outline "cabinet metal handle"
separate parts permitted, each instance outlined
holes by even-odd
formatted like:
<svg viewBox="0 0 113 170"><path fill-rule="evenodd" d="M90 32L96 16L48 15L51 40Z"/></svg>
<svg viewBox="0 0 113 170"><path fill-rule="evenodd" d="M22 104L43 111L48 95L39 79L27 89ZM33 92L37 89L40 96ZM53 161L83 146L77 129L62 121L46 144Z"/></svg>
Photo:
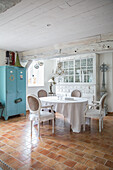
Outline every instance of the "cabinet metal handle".
<svg viewBox="0 0 113 170"><path fill-rule="evenodd" d="M22 98L19 98L15 100L15 102L16 104L20 102L22 102Z"/></svg>

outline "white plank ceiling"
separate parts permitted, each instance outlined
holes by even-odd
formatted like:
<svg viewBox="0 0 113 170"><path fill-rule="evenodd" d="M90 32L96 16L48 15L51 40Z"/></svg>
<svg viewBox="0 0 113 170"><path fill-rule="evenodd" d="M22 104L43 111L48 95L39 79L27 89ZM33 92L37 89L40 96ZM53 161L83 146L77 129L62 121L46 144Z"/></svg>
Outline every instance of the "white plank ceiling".
<svg viewBox="0 0 113 170"><path fill-rule="evenodd" d="M21 2L12 7L6 11L0 14L0 49L10 50L17 51L24 51L38 48L63 43L70 42L74 42L80 39L101 34L106 33L113 32L113 0L22 0Z"/></svg>

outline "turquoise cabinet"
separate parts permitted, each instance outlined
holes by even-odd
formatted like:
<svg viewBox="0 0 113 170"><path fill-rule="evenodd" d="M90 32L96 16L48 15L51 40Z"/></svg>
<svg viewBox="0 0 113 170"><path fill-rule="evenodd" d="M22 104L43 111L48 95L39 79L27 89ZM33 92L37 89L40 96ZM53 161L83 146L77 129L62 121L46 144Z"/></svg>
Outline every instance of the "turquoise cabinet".
<svg viewBox="0 0 113 170"><path fill-rule="evenodd" d="M11 116L19 114L24 113L25 116L26 114L26 70L25 68L10 66L1 66L0 69L0 101L5 107L3 115L6 121L10 115Z"/></svg>

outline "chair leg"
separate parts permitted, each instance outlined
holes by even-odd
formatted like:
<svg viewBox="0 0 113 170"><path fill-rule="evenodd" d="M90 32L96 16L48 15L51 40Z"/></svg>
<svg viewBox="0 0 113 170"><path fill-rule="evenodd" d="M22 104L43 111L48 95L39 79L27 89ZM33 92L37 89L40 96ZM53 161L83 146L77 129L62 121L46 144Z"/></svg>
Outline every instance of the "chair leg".
<svg viewBox="0 0 113 170"><path fill-rule="evenodd" d="M54 112L54 122L56 119L56 111L52 111Z"/></svg>
<svg viewBox="0 0 113 170"><path fill-rule="evenodd" d="M52 133L54 133L54 119L52 119Z"/></svg>
<svg viewBox="0 0 113 170"><path fill-rule="evenodd" d="M103 128L103 117L102 119L102 130Z"/></svg>
<svg viewBox="0 0 113 170"><path fill-rule="evenodd" d="M38 120L38 137L40 137L40 122Z"/></svg>
<svg viewBox="0 0 113 170"><path fill-rule="evenodd" d="M83 127L83 131L85 131L85 119L84 117Z"/></svg>
<svg viewBox="0 0 113 170"><path fill-rule="evenodd" d="M33 121L31 121L31 137L32 135L32 127Z"/></svg>
<svg viewBox="0 0 113 170"><path fill-rule="evenodd" d="M91 118L89 118L89 123L91 129Z"/></svg>
<svg viewBox="0 0 113 170"><path fill-rule="evenodd" d="M66 123L66 119L64 115L64 125Z"/></svg>
<svg viewBox="0 0 113 170"><path fill-rule="evenodd" d="M101 132L101 121L103 120L99 119L99 132Z"/></svg>

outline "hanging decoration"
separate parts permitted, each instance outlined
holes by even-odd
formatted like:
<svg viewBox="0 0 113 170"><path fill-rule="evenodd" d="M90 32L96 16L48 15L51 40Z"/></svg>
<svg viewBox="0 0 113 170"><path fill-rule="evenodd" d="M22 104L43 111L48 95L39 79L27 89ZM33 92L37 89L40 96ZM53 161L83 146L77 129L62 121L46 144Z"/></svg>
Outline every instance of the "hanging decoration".
<svg viewBox="0 0 113 170"><path fill-rule="evenodd" d="M64 70L62 68L62 64L63 63L59 62L58 61L57 66L55 73L55 76L62 76L64 74Z"/></svg>

